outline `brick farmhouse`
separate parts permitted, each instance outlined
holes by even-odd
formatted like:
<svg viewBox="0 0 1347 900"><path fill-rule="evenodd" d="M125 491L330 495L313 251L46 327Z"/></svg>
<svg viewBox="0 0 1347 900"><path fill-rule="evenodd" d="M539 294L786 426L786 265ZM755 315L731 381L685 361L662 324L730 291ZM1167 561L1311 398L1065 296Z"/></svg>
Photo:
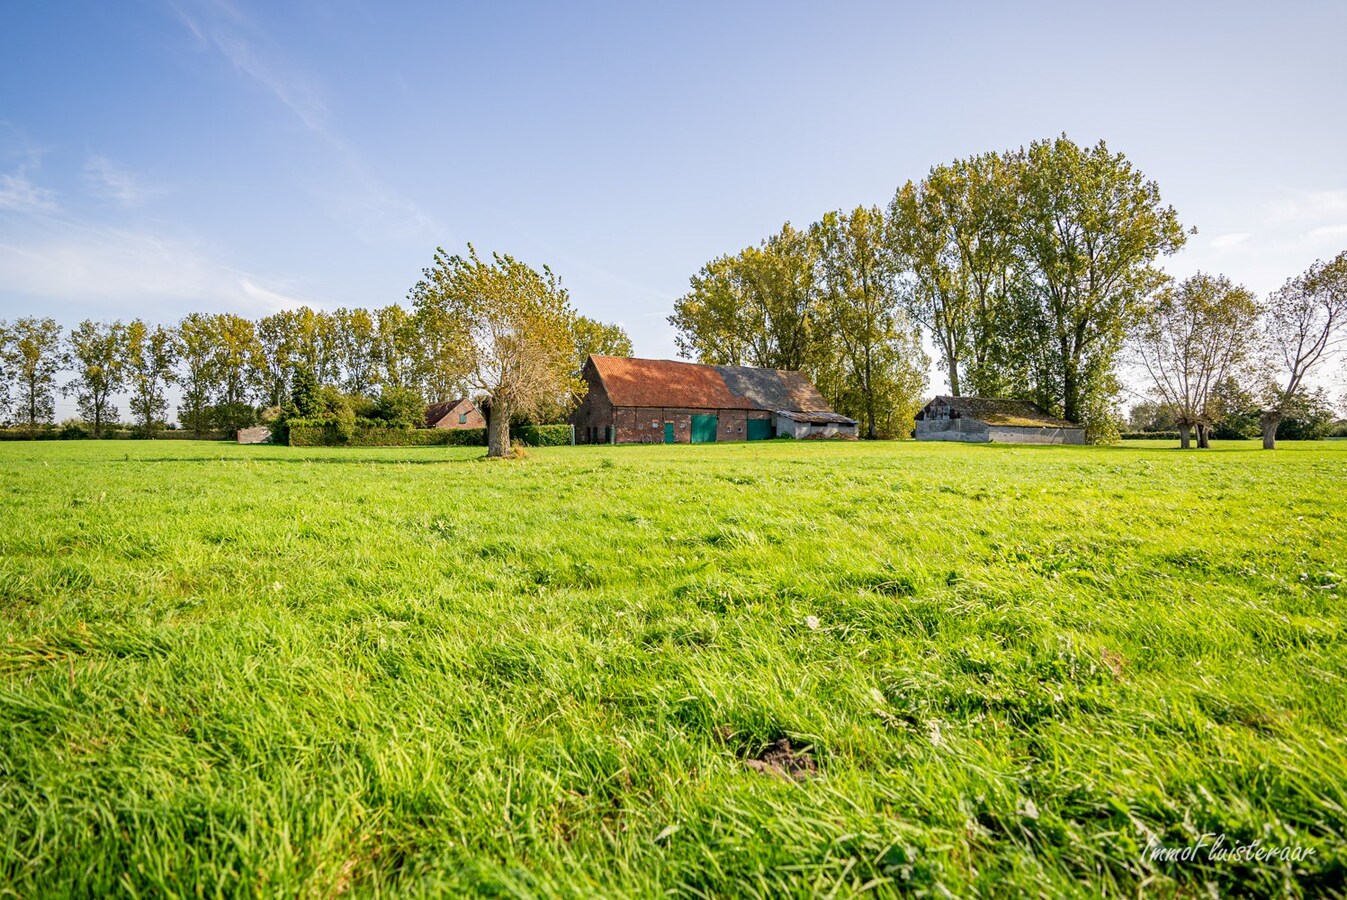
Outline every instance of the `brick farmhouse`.
<svg viewBox="0 0 1347 900"><path fill-rule="evenodd" d="M745 367L704 365L685 362L591 355L581 373L589 389L572 416L577 443L692 443L768 439L785 433L798 438L856 437L857 421L834 413L816 388L799 372Z"/></svg>
<svg viewBox="0 0 1347 900"><path fill-rule="evenodd" d="M473 401L467 398L432 404L427 409L425 422L426 428L453 429L473 429L486 427L486 419Z"/></svg>

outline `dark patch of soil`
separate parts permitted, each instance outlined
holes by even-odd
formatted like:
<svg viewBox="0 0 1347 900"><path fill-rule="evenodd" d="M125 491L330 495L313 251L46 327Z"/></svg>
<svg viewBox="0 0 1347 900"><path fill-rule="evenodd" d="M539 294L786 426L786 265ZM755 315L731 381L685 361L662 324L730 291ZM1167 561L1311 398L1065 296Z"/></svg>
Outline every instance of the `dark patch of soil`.
<svg viewBox="0 0 1347 900"><path fill-rule="evenodd" d="M787 779L803 780L818 774L817 764L807 746L798 750L793 748L788 738L783 737L771 744L756 757L749 757L744 760L745 765L757 771Z"/></svg>

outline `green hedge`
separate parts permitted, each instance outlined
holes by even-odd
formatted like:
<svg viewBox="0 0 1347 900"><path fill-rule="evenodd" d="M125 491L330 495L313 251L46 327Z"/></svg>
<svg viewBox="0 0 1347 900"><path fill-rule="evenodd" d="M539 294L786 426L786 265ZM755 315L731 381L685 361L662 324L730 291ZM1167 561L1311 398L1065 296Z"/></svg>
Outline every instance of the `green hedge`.
<svg viewBox="0 0 1347 900"><path fill-rule="evenodd" d="M0 428L0 441L54 440L93 439L91 429L84 437L66 436L61 434L61 429L49 427L32 431L22 428ZM160 430L155 433L153 440L188 440L221 441L233 440L236 436L220 432L204 432L199 436L192 432L181 430ZM137 432L125 430L104 431L101 440L139 440L145 438Z"/></svg>
<svg viewBox="0 0 1347 900"><path fill-rule="evenodd" d="M317 423L301 420L291 420L289 424L289 446L407 447L414 446L486 446L486 429L405 429L368 425L357 425L349 440L345 441L334 423Z"/></svg>
<svg viewBox="0 0 1347 900"><path fill-rule="evenodd" d="M344 440L335 423L318 420L291 419L289 423L289 445L295 446L405 447L412 446L487 446L486 429L401 429L372 424L366 420L359 420L349 440ZM571 427L567 425L545 425L541 426L524 426L514 430L512 437L530 446L558 446L571 444Z"/></svg>
<svg viewBox="0 0 1347 900"><path fill-rule="evenodd" d="M1121 439L1126 440L1179 440L1181 435L1176 431L1158 431L1150 432L1145 431L1141 432L1125 432L1121 434ZM1195 431L1192 437L1196 438Z"/></svg>
<svg viewBox="0 0 1347 900"><path fill-rule="evenodd" d="M571 445L572 441L572 430L569 424L554 424L537 426L522 426L512 430L512 438L529 446L539 447Z"/></svg>

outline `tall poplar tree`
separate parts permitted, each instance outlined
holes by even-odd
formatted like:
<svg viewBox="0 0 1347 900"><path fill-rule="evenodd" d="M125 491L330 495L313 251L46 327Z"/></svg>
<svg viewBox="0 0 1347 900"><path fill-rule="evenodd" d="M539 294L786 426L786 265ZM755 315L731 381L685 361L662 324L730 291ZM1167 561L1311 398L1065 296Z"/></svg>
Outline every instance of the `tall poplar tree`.
<svg viewBox="0 0 1347 900"><path fill-rule="evenodd" d="M831 365L824 365L816 375L840 410L861 419L867 438L881 437L880 426L894 404L913 406L925 387L927 360L898 306L895 260L889 245L885 217L878 207L859 207L849 212L829 212L811 229L819 251L819 279L822 314L835 344Z"/></svg>
<svg viewBox="0 0 1347 900"><path fill-rule="evenodd" d="M151 437L160 427L169 409L165 389L176 381L175 370L179 349L178 339L175 330L161 325L152 327L138 318L127 326L124 348L124 365L130 397L130 408L144 436Z"/></svg>
<svg viewBox="0 0 1347 900"><path fill-rule="evenodd" d="M11 373L10 378L15 387L14 404L18 419L31 429L53 422L55 409L56 375L67 364L67 354L62 339L62 327L52 318L23 317L13 322L9 329L9 339L6 351L6 367Z"/></svg>
<svg viewBox="0 0 1347 900"><path fill-rule="evenodd" d="M126 328L121 322L103 323L86 320L71 330L68 340L68 355L76 376L62 389L65 394L74 396L81 415L85 422L92 426L94 437L101 437L108 423L116 421L119 411L112 401L112 396L121 390L124 384L123 349Z"/></svg>
<svg viewBox="0 0 1347 900"><path fill-rule="evenodd" d="M1026 305L1020 308L1038 348L1051 354L1055 398L1065 419L1083 423L1093 439L1105 438L1110 430L1109 409L1117 389L1116 359L1127 333L1142 319L1147 299L1166 279L1155 263L1160 257L1176 252L1187 240L1173 208L1162 204L1157 183L1146 179L1123 155L1111 152L1103 142L1085 149L1065 137L1033 143L1019 158L1017 186L1019 199L1014 240Z"/></svg>

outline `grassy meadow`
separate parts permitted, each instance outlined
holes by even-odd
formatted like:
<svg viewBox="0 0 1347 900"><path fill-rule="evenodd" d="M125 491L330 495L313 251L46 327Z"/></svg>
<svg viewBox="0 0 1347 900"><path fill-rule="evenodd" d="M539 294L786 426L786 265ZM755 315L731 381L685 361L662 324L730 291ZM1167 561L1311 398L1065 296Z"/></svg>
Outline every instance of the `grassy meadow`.
<svg viewBox="0 0 1347 900"><path fill-rule="evenodd" d="M1347 443L1291 444L1267 454L1250 442L1185 454L1164 444L1080 448L800 442L533 450L522 462L484 462L480 448L308 449L183 442L0 443L0 896L422 895L771 897L915 892L938 896L1343 895L1347 871ZM1149 860L1147 846L1188 847L1206 834L1307 849L1304 861Z"/></svg>

